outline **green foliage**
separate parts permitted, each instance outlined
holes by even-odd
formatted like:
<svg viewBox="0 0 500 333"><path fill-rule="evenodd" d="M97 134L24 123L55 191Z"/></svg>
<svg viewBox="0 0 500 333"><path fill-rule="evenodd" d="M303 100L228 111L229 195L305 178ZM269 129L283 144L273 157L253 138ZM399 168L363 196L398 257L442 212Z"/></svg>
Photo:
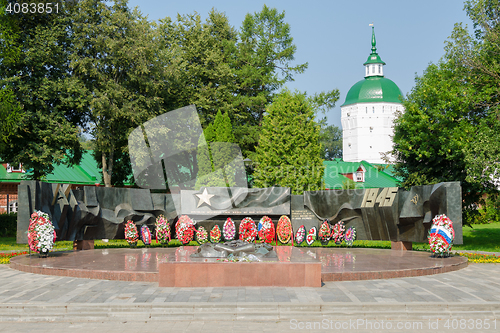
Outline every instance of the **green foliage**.
<svg viewBox="0 0 500 333"><path fill-rule="evenodd" d="M488 195L485 199L480 199L480 205L481 205L479 209L477 209L477 213L474 217L472 223L477 224L483 224L500 222L500 196L498 192L496 193L492 193Z"/></svg>
<svg viewBox="0 0 500 333"><path fill-rule="evenodd" d="M393 154L396 158L395 172L403 179L402 187L435 183L443 181L461 181L464 210L465 219L474 219L472 209L483 193L489 193L496 188L494 179L498 177L497 173L500 157L500 142L497 134L500 130L498 105L500 93L498 82L500 78L500 68L497 55L500 43L499 32L499 0L476 0L466 2L465 10L474 23L475 32L472 37L460 23L456 25L446 48L446 53L441 61L428 67L422 76L416 78L416 84L404 103L406 111L395 121L394 149Z"/></svg>
<svg viewBox="0 0 500 333"><path fill-rule="evenodd" d="M16 237L17 229L17 213L12 213L8 214L4 213L6 214L0 214L0 234L4 237Z"/></svg>
<svg viewBox="0 0 500 333"><path fill-rule="evenodd" d="M272 104L267 108L257 149L256 164L254 175L254 182L256 187L267 187L274 186L291 187L293 194L301 194L305 191L317 190L323 188L323 176L324 168L320 157L321 147L319 140L320 127L314 120L315 114L314 110L304 94L285 90L277 96Z"/></svg>
<svg viewBox="0 0 500 333"><path fill-rule="evenodd" d="M350 179L346 179L346 180L342 182L342 189L345 190L352 189L356 189L356 182Z"/></svg>
<svg viewBox="0 0 500 333"><path fill-rule="evenodd" d="M204 131L204 135L200 137L197 152L198 174L195 187L198 189L205 186L210 187L226 187L235 186L235 166L230 164L234 158L234 146L229 144L234 143L235 139L232 130L231 122L227 113L223 115L219 109L216 115L213 124L209 124Z"/></svg>
<svg viewBox="0 0 500 333"><path fill-rule="evenodd" d="M60 4L60 12L56 15L0 15L2 22L1 39L2 54L0 64L0 87L15 94L12 99L7 92L9 103L12 107L10 116L15 114L18 106L22 107L24 117L2 147L1 158L12 163L23 163L24 168L33 170L31 177L39 180L46 174L52 172L54 163L77 163L81 157L81 149L78 139L78 125L84 121L84 115L78 109L78 104L83 99L71 77L71 71L68 65L68 49L71 42L71 35L69 29L69 5Z"/></svg>
<svg viewBox="0 0 500 333"><path fill-rule="evenodd" d="M154 116L163 112L161 98L157 96L163 83L161 77L162 67L158 65L157 57L159 50L155 40L156 36L153 27L137 10L130 11L125 0L116 0L108 7L104 1L84 0L78 3L72 17L73 49L70 59L74 75L82 85L82 94L89 97L86 102L96 151L100 154L104 184L109 187L113 182L113 169L121 159L124 163L127 152L127 137L131 130Z"/></svg>

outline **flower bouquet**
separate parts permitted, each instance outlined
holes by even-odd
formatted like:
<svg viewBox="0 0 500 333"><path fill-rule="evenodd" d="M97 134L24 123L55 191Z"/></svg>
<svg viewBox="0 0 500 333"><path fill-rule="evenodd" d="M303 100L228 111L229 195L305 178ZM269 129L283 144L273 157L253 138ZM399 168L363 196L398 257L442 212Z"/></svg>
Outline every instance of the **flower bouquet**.
<svg viewBox="0 0 500 333"><path fill-rule="evenodd" d="M296 237L295 238L298 246L304 242L306 233L305 226L303 225L301 225L298 229L296 233Z"/></svg>
<svg viewBox="0 0 500 333"><path fill-rule="evenodd" d="M254 242L255 239L257 235L257 229L255 224L252 218L248 217L245 217L241 222L239 228L239 239L243 241L250 242Z"/></svg>
<svg viewBox="0 0 500 333"><path fill-rule="evenodd" d="M272 221L268 216L263 216L265 217L262 217L259 223L259 229L258 233L259 239L267 243L272 243L275 237L275 230L274 225Z"/></svg>
<svg viewBox="0 0 500 333"><path fill-rule="evenodd" d="M41 211L36 211L31 215L28 230L28 239L29 247L31 251L39 253L43 256L47 256L49 251L52 250L56 237L55 229L50 220L48 214Z"/></svg>
<svg viewBox="0 0 500 333"><path fill-rule="evenodd" d="M146 246L150 245L151 243L151 234L150 230L147 225L143 225L142 227L141 225L141 239Z"/></svg>
<svg viewBox="0 0 500 333"><path fill-rule="evenodd" d="M330 225L328 220L325 220L322 224L319 231L318 236L318 237L322 244L326 244L329 242L331 235Z"/></svg>
<svg viewBox="0 0 500 333"><path fill-rule="evenodd" d="M138 231L136 226L135 223L130 220L128 220L125 225L125 238L131 247L133 247L137 245L138 239Z"/></svg>
<svg viewBox="0 0 500 333"><path fill-rule="evenodd" d="M213 243L219 243L221 238L221 231L218 225L216 223L212 229L211 228L210 235L210 241Z"/></svg>
<svg viewBox="0 0 500 333"><path fill-rule="evenodd" d="M168 244L170 241L170 226L167 220L163 215L159 215L156 219L156 241L162 244Z"/></svg>
<svg viewBox="0 0 500 333"><path fill-rule="evenodd" d="M199 244L203 244L207 242L208 242L208 233L206 229L202 226L199 226L196 233L196 240L197 240Z"/></svg>
<svg viewBox="0 0 500 333"><path fill-rule="evenodd" d="M430 247L435 256L445 257L449 256L449 252L452 247L455 234L452 221L444 214L433 217L432 223L433 222L431 229L430 229L428 238Z"/></svg>
<svg viewBox="0 0 500 333"><path fill-rule="evenodd" d="M343 221L339 221L333 226L332 231L331 237L337 245L341 244L344 238L345 226Z"/></svg>
<svg viewBox="0 0 500 333"><path fill-rule="evenodd" d="M306 242L309 246L313 244L316 239L316 235L317 231L316 227L312 227L309 231L306 237Z"/></svg>
<svg viewBox="0 0 500 333"><path fill-rule="evenodd" d="M282 244L284 244L288 243L291 239L293 234L291 222L288 216L284 215L279 218L276 232L279 240Z"/></svg>
<svg viewBox="0 0 500 333"><path fill-rule="evenodd" d="M235 237L236 232L236 228L234 223L230 217L228 217L225 222L223 226L223 234L224 238L226 241L230 241L234 239Z"/></svg>
<svg viewBox="0 0 500 333"><path fill-rule="evenodd" d="M176 224L176 236L177 238L181 243L185 245L192 241L194 237L194 222L187 215L183 215L181 216L180 216Z"/></svg>
<svg viewBox="0 0 500 333"><path fill-rule="evenodd" d="M354 241L356 240L356 231L355 227L349 227L346 231L345 233L344 240L347 246L352 246Z"/></svg>

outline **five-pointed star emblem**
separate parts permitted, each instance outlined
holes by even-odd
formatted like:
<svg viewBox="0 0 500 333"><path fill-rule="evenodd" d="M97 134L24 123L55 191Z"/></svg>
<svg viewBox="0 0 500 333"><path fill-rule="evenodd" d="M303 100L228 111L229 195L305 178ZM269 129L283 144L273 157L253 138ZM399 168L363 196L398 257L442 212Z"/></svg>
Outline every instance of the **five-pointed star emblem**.
<svg viewBox="0 0 500 333"><path fill-rule="evenodd" d="M200 199L197 206L198 209L203 203L205 203L209 206L211 206L210 202L210 198L211 198L215 195L208 194L207 188L205 188L202 194L194 194Z"/></svg>

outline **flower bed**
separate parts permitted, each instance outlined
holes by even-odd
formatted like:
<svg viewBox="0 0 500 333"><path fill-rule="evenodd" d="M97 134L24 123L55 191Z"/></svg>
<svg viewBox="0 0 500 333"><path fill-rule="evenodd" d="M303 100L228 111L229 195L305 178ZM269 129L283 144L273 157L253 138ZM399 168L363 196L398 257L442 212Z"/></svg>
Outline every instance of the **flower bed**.
<svg viewBox="0 0 500 333"><path fill-rule="evenodd" d="M18 252L4 253L0 253L0 264L8 264L10 263L10 259L13 257L21 255L25 255L29 253L26 251L22 251L24 252Z"/></svg>

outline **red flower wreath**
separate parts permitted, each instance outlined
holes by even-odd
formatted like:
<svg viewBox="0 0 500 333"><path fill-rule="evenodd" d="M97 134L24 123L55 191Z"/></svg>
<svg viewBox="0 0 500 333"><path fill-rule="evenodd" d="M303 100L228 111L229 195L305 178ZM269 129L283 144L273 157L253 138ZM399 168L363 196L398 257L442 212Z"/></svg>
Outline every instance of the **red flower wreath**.
<svg viewBox="0 0 500 333"><path fill-rule="evenodd" d="M239 239L248 242L254 242L255 239L257 235L257 230L256 226L254 222L250 217L245 217L241 222L239 228Z"/></svg>

